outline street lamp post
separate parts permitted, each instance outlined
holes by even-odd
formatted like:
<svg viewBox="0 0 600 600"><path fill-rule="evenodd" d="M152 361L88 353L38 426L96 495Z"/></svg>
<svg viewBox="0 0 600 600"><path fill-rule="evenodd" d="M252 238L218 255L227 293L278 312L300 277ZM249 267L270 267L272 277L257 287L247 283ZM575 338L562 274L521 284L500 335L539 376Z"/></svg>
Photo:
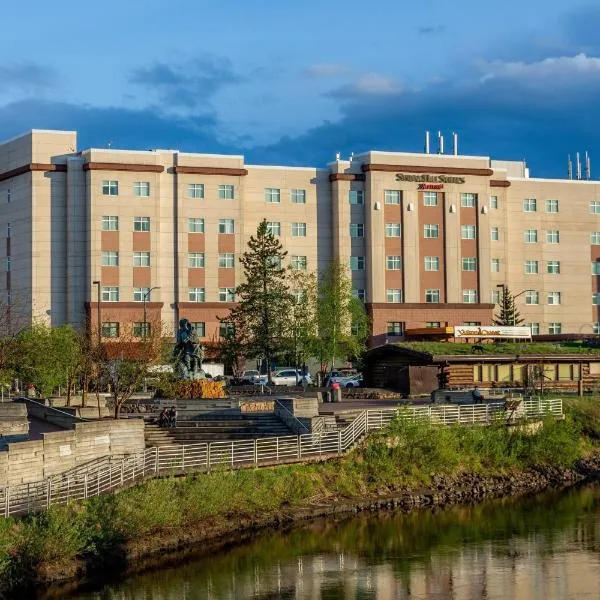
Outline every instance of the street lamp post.
<svg viewBox="0 0 600 600"><path fill-rule="evenodd" d="M143 332L142 336L145 340L147 336L147 309L146 305L152 291L160 288L160 286L155 286L150 288L149 288L143 297Z"/></svg>
<svg viewBox="0 0 600 600"><path fill-rule="evenodd" d="M526 289L512 296L513 304L513 326L516 326L516 313L515 300L520 296L528 292L531 292L536 290L528 289ZM497 288L502 288L502 290L503 296L506 288L506 284L497 284Z"/></svg>
<svg viewBox="0 0 600 600"><path fill-rule="evenodd" d="M98 280L92 281L93 285L97 286L97 329L98 345L102 344L101 343L101 282Z"/></svg>

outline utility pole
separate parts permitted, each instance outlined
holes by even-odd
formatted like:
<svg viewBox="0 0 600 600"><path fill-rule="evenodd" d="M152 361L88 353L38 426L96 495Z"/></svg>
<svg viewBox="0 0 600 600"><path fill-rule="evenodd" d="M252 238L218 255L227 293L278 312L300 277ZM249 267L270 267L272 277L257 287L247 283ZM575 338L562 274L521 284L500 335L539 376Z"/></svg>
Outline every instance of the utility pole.
<svg viewBox="0 0 600 600"><path fill-rule="evenodd" d="M98 345L100 348L101 340L101 282L98 280L92 282L97 288L97 329Z"/></svg>
<svg viewBox="0 0 600 600"><path fill-rule="evenodd" d="M149 288L143 297L143 327L142 338L145 339L147 338L147 309L146 305L152 291L160 288L160 286L156 286Z"/></svg>

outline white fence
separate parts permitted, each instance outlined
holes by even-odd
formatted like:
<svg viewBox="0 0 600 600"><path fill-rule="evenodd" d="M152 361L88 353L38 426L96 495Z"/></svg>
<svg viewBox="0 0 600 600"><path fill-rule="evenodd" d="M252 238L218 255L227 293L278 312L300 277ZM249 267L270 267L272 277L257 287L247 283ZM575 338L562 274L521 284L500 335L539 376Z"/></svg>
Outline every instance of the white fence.
<svg viewBox="0 0 600 600"><path fill-rule="evenodd" d="M46 509L51 506L89 498L130 486L146 478L193 472L204 472L216 469L250 468L292 462L299 462L342 455L349 450L370 431L384 428L398 415L411 419L428 419L443 425L462 424L486 425L509 417L503 403L491 403L480 405L436 405L384 410L366 410L343 430L303 435L165 446L153 448L118 459L106 457L35 483L22 484L0 489L0 516L8 517ZM562 400L531 399L523 402L527 419L550 415L562 417Z"/></svg>

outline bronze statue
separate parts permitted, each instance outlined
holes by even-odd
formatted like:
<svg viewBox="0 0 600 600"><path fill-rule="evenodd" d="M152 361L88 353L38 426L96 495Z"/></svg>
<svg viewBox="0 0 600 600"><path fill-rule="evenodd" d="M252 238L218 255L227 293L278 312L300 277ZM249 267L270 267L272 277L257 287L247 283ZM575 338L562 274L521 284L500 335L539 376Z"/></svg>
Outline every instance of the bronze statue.
<svg viewBox="0 0 600 600"><path fill-rule="evenodd" d="M204 349L201 345L197 334L189 320L184 318L179 320L179 327L176 337L176 344L174 350L175 373L182 379L192 380L203 378L202 363L204 356Z"/></svg>

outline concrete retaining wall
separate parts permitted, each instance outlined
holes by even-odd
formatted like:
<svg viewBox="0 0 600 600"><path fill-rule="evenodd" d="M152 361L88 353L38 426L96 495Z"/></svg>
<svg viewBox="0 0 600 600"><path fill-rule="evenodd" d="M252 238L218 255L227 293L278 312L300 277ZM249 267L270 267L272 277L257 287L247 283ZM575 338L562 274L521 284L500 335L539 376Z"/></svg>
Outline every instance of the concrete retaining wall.
<svg viewBox="0 0 600 600"><path fill-rule="evenodd" d="M8 443L27 440L29 432L29 423L27 417L27 410L25 405L16 403L0 403L0 449L5 448Z"/></svg>
<svg viewBox="0 0 600 600"><path fill-rule="evenodd" d="M73 430L47 433L43 434L43 440L8 444L8 450L0 453L0 486L34 482L98 458L128 454L143 450L145 446L144 433L144 423L142 419L125 419L116 421L76 423Z"/></svg>

